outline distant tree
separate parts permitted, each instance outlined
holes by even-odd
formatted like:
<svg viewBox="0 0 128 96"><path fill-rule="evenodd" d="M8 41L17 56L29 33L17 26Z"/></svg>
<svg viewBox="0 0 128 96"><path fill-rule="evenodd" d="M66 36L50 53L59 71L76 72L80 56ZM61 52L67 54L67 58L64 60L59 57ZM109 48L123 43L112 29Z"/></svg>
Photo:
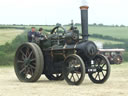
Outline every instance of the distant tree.
<svg viewBox="0 0 128 96"><path fill-rule="evenodd" d="M115 27L119 27L119 25L115 25Z"/></svg>
<svg viewBox="0 0 128 96"><path fill-rule="evenodd" d="M93 23L93 26L97 26L97 24L95 23Z"/></svg>
<svg viewBox="0 0 128 96"><path fill-rule="evenodd" d="M75 23L75 26L80 26L82 24L78 23Z"/></svg>
<svg viewBox="0 0 128 96"><path fill-rule="evenodd" d="M56 26L61 26L61 24L60 23L56 23Z"/></svg>
<svg viewBox="0 0 128 96"><path fill-rule="evenodd" d="M16 24L13 24L14 27Z"/></svg>
<svg viewBox="0 0 128 96"><path fill-rule="evenodd" d="M120 27L125 27L125 25L120 25Z"/></svg>
<svg viewBox="0 0 128 96"><path fill-rule="evenodd" d="M99 26L105 26L101 23L99 24L97 25Z"/></svg>

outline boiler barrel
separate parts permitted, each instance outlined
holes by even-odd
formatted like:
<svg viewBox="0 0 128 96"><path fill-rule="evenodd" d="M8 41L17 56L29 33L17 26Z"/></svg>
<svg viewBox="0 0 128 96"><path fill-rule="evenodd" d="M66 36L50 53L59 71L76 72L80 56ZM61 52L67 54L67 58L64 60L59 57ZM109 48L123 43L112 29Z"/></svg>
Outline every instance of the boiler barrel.
<svg viewBox="0 0 128 96"><path fill-rule="evenodd" d="M78 54L80 52L81 55L82 53L85 57L90 58L94 58L96 56L97 52L97 47L94 42L90 41L85 41L87 42L84 41L82 42L77 43L74 45L66 45L65 49L73 49L79 51Z"/></svg>

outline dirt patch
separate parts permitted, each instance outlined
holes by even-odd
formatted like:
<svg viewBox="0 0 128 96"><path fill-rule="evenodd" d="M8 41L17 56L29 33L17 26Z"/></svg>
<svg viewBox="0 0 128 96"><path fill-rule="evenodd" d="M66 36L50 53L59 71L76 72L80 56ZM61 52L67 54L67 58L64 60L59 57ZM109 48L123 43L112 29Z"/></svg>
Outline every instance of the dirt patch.
<svg viewBox="0 0 128 96"><path fill-rule="evenodd" d="M95 84L90 81L88 77L88 75L86 75L84 82L79 86L73 86L69 85L64 81L48 81L46 77L42 75L42 76L38 82L32 83L23 83L19 81L15 75L13 68L14 67L8 68L0 68L0 96L128 96L128 67L124 67L126 66L126 62L125 64L119 65L112 65L112 70L111 75L109 79L106 83L102 84Z"/></svg>

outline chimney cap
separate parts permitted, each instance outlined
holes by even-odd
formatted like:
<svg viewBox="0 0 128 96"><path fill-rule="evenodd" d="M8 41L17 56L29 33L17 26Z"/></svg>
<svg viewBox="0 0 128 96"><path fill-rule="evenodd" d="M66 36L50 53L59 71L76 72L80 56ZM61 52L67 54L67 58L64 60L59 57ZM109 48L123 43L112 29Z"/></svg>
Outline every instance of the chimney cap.
<svg viewBox="0 0 128 96"><path fill-rule="evenodd" d="M83 10L88 10L89 6L85 5L86 6L80 6L80 9Z"/></svg>

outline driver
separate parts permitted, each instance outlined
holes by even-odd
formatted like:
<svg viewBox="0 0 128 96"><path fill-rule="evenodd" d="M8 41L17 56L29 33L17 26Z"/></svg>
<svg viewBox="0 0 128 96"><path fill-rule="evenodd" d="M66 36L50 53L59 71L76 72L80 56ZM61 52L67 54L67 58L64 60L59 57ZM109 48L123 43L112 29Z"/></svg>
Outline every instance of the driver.
<svg viewBox="0 0 128 96"><path fill-rule="evenodd" d="M35 27L33 27L32 26L31 31L28 32L28 42L32 42L34 38L35 40L36 36L37 38L39 34L38 35L38 31L37 33Z"/></svg>

